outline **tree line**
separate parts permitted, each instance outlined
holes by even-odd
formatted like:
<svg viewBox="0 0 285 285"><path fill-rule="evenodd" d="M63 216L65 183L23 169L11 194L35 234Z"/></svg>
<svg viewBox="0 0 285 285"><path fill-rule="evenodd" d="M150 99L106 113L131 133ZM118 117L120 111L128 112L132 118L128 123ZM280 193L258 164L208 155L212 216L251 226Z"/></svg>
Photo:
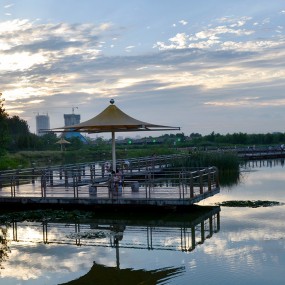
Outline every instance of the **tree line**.
<svg viewBox="0 0 285 285"><path fill-rule="evenodd" d="M10 116L5 109L4 104L4 100L2 97L2 93L0 93L0 156L8 152L15 152L23 150L57 150L61 147L55 143L59 140L55 133L49 133L42 136L38 136L30 132L29 127L27 122L18 116ZM80 143L77 138L73 138L69 140L72 144L71 148L80 147Z"/></svg>
<svg viewBox="0 0 285 285"><path fill-rule="evenodd" d="M0 94L0 156L7 152L15 152L23 150L59 150L60 146L57 144L58 138L54 133L49 133L42 136L38 136L30 132L27 122L18 116L9 116L4 107L4 100L1 93ZM159 143L168 147L203 146L214 146L237 145L268 145L285 144L285 133L274 133L258 134L236 133L223 135L218 133L212 132L211 134L203 136L198 133L192 133L188 136L183 133L171 134L165 134L156 138L157 139L153 141L155 145ZM68 140L72 143L67 147L73 150L81 148L84 144L77 138L72 138ZM108 142L98 138L98 143L94 144L99 148Z"/></svg>

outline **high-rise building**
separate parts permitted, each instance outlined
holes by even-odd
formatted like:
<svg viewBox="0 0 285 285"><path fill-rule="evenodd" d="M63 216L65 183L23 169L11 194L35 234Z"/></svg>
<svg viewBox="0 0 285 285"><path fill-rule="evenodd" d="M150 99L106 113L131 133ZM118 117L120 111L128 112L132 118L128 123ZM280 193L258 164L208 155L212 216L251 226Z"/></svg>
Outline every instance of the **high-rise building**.
<svg viewBox="0 0 285 285"><path fill-rule="evenodd" d="M65 128L66 126L70 126L81 123L80 122L81 117L79 114L75 114L73 113L71 114L64 114L64 118ZM71 132L66 132L62 135L67 139L75 138L79 138L84 144L88 143L85 137L83 137L80 133L69 131ZM73 111L74 113L74 108L73 107Z"/></svg>
<svg viewBox="0 0 285 285"><path fill-rule="evenodd" d="M48 114L44 115L42 115L38 114L37 116L36 114L36 134L39 136L41 136L47 133L47 132L43 130L46 130L50 129L50 120Z"/></svg>
<svg viewBox="0 0 285 285"><path fill-rule="evenodd" d="M80 122L80 115L78 114L64 114L64 120L65 126L69 126L73 125L81 123Z"/></svg>

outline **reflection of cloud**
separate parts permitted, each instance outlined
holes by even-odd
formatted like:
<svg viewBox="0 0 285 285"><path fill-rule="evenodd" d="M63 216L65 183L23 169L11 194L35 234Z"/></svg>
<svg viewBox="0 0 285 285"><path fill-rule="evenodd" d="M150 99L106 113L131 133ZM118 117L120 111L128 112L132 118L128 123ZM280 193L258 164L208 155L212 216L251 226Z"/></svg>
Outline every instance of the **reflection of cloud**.
<svg viewBox="0 0 285 285"><path fill-rule="evenodd" d="M225 266L229 266L239 264L239 268L248 267L255 271L263 270L265 260L273 265L280 266L280 261L278 258L278 253L272 251L272 243L276 245L276 242L282 241L284 237L285 225L283 222L284 210L284 206L282 209L272 208L261 209L243 208L228 208L222 207L221 227L225 230L220 231L210 242L204 244L201 250L208 256L207 260L212 258L222 260ZM234 272L237 268L233 268Z"/></svg>

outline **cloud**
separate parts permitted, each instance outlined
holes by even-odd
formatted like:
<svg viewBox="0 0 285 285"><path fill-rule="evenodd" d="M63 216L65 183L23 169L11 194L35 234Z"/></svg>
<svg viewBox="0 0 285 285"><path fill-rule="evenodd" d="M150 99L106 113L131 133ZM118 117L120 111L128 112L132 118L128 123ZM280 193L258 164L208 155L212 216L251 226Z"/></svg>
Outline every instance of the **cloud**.
<svg viewBox="0 0 285 285"><path fill-rule="evenodd" d="M170 43L159 41L155 42L157 43L152 47L162 50L176 49L187 48L192 48L207 49L215 47L215 48L219 48L221 44L223 44L222 36L227 37L234 36L235 38L238 37L249 36L255 33L255 30L241 29L239 28L245 24L245 20L238 20L236 23L229 26L224 25L202 30L194 34L178 33L173 37L168 39Z"/></svg>
<svg viewBox="0 0 285 285"><path fill-rule="evenodd" d="M188 22L184 20L180 20L179 23L184 26L188 24Z"/></svg>
<svg viewBox="0 0 285 285"><path fill-rule="evenodd" d="M250 109L283 106L284 102L282 97L284 86L284 36L271 36L260 38L253 26L256 21L248 17L223 17L205 27L184 28L182 23L176 25L175 33L171 30L167 40L156 41L152 50L144 50L144 53L130 53L139 45L130 40L124 46L122 40L126 35L126 29L114 26L110 22L99 25L91 24L43 23L22 19L0 22L0 70L1 74L0 83L7 107L15 114L21 110L22 116L28 120L29 124L34 124L33 112L44 110L53 115L52 127L63 126L63 112L70 112L71 105L79 106L83 114L81 119L88 119L106 107L106 99L117 96L119 102L124 103L127 111L142 120L164 124L167 116L167 124L177 125L177 114L161 113L164 108L175 107L181 115L181 125L193 129L194 122L188 122L189 112L202 120L201 115L207 109L207 114L217 116L217 112L235 109L237 113ZM148 107L148 112L141 112L141 107L147 102L153 102ZM109 49L115 40L119 49ZM276 27L281 31L280 22ZM155 109L159 105L159 112ZM205 130L214 126L207 126Z"/></svg>
<svg viewBox="0 0 285 285"><path fill-rule="evenodd" d="M8 4L3 7L6 9L13 7L15 5L12 3L10 4Z"/></svg>

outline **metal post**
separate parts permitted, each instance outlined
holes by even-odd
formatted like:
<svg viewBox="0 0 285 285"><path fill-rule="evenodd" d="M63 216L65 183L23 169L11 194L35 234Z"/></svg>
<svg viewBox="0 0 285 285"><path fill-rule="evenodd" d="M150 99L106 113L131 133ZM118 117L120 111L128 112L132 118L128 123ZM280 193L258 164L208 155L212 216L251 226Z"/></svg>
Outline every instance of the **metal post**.
<svg viewBox="0 0 285 285"><path fill-rule="evenodd" d="M196 246L196 242L195 238L196 240L195 226L192 226L191 229L191 239L192 245L191 249L194 250Z"/></svg>
<svg viewBox="0 0 285 285"><path fill-rule="evenodd" d="M43 227L43 240L44 244L47 244L48 242L48 228L46 220L45 223L44 221L42 225Z"/></svg>
<svg viewBox="0 0 285 285"><path fill-rule="evenodd" d="M216 188L219 188L219 175L218 168L215 167L215 176Z"/></svg>
<svg viewBox="0 0 285 285"><path fill-rule="evenodd" d="M220 214L218 211L217 216L217 233L220 229Z"/></svg>
<svg viewBox="0 0 285 285"><path fill-rule="evenodd" d="M33 168L32 171L32 184L35 184L35 168Z"/></svg>
<svg viewBox="0 0 285 285"><path fill-rule="evenodd" d="M16 185L19 186L20 182L19 184L19 168L16 172L16 178L15 176L16 181Z"/></svg>
<svg viewBox="0 0 285 285"><path fill-rule="evenodd" d="M201 243L204 243L205 239L205 225L203 220L201 223Z"/></svg>
<svg viewBox="0 0 285 285"><path fill-rule="evenodd" d="M145 178L145 187L146 197L147 199L147 195L148 183L148 176L146 173Z"/></svg>
<svg viewBox="0 0 285 285"><path fill-rule="evenodd" d="M77 179L80 183L81 181L81 168L79 165L77 168L77 178L79 179Z"/></svg>
<svg viewBox="0 0 285 285"><path fill-rule="evenodd" d="M101 172L102 178L104 178L105 172L105 168L103 163L101 167ZM93 179L93 174L91 170L92 169L90 164L91 179L92 181Z"/></svg>
<svg viewBox="0 0 285 285"><path fill-rule="evenodd" d="M66 169L64 169L64 173L65 183L65 187L68 187L68 170Z"/></svg>
<svg viewBox="0 0 285 285"><path fill-rule="evenodd" d="M193 174L191 171L190 176L190 198L193 198L194 196L194 183L193 178Z"/></svg>
<svg viewBox="0 0 285 285"><path fill-rule="evenodd" d="M200 194L203 194L203 175L204 171L202 170L199 171L200 185Z"/></svg>
<svg viewBox="0 0 285 285"><path fill-rule="evenodd" d="M207 175L208 179L208 190L210 193L211 189L211 168L208 168L208 177Z"/></svg>
<svg viewBox="0 0 285 285"><path fill-rule="evenodd" d="M12 222L13 237L13 241L18 241L17 236L17 222L15 221Z"/></svg>
<svg viewBox="0 0 285 285"><path fill-rule="evenodd" d="M181 199L181 185L182 177L181 179L182 174L183 173L179 172L179 199Z"/></svg>
<svg viewBox="0 0 285 285"><path fill-rule="evenodd" d="M16 183L16 180L15 175L12 175L11 178L11 197L15 197L16 190L15 192L15 190L17 181Z"/></svg>
<svg viewBox="0 0 285 285"><path fill-rule="evenodd" d="M49 176L50 186L53 186L53 170L49 168Z"/></svg>
<svg viewBox="0 0 285 285"><path fill-rule="evenodd" d="M213 233L213 217L212 215L209 219L209 232L210 230L209 236L212 237Z"/></svg>
<svg viewBox="0 0 285 285"><path fill-rule="evenodd" d="M116 132L112 131L112 163L113 171L116 171L116 156L115 141L115 133Z"/></svg>
<svg viewBox="0 0 285 285"><path fill-rule="evenodd" d="M74 173L72 177L73 179L73 188L74 194L74 198L76 198L76 194L75 183L75 177Z"/></svg>
<svg viewBox="0 0 285 285"><path fill-rule="evenodd" d="M62 175L63 177L62 172L63 172L62 167L60 167L59 172L59 177L61 181L62 179Z"/></svg>

